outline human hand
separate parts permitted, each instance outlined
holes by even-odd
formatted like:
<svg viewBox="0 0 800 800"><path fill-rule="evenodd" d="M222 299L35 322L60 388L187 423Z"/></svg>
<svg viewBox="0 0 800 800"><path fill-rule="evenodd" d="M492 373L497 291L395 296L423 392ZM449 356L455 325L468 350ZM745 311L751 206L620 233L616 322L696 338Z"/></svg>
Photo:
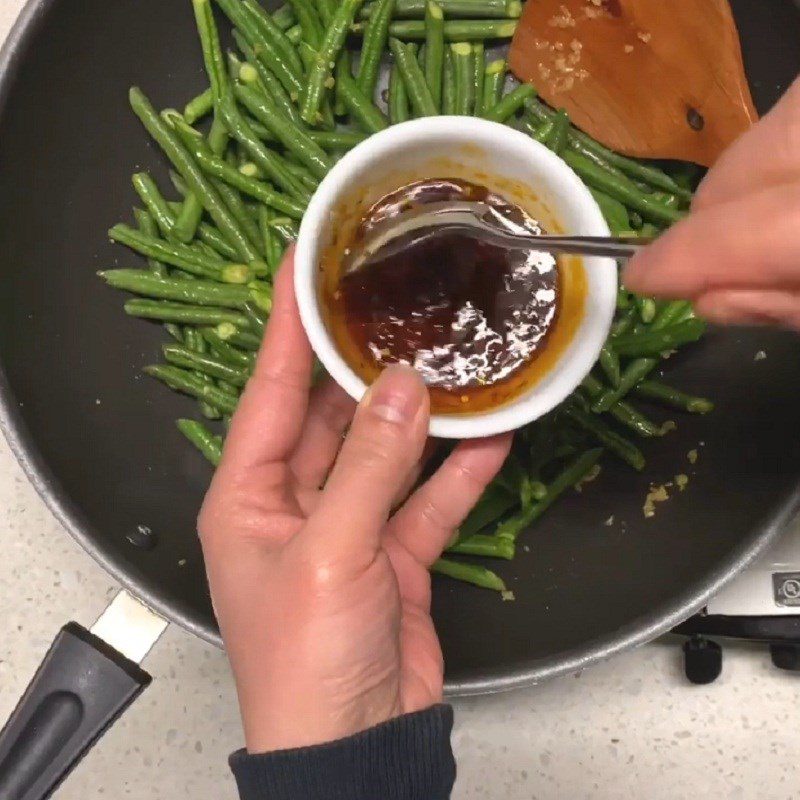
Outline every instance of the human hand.
<svg viewBox="0 0 800 800"><path fill-rule="evenodd" d="M313 355L300 321L293 290L293 267L290 259L277 276L273 310L255 370L230 427L222 460L206 498L198 522L214 606L236 680L248 751L261 753L337 740L404 713L422 710L442 700L443 658L430 614L431 592L428 570L505 460L511 442L508 436L459 444L438 471L392 514L393 507L418 477L430 417L428 394L416 371L398 366L385 371L358 407L337 385L328 382L310 393Z"/></svg>
<svg viewBox="0 0 800 800"><path fill-rule="evenodd" d="M731 147L711 169L699 189L690 214L629 263L625 276L626 287L643 294L693 299L699 314L714 322L751 324L772 323L800 329L800 80L796 82L773 110Z"/></svg>

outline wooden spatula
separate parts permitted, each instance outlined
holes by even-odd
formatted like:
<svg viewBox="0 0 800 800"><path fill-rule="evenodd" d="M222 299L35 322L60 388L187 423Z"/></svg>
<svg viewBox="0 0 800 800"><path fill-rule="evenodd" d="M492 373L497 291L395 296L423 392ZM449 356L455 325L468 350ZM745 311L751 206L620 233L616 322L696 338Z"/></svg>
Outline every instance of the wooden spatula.
<svg viewBox="0 0 800 800"><path fill-rule="evenodd" d="M575 124L610 148L631 156L680 159L710 166L722 151L758 118L745 77L738 32L727 0L528 0L511 47L510 61L511 69L522 80L533 83L547 103L567 110Z"/></svg>

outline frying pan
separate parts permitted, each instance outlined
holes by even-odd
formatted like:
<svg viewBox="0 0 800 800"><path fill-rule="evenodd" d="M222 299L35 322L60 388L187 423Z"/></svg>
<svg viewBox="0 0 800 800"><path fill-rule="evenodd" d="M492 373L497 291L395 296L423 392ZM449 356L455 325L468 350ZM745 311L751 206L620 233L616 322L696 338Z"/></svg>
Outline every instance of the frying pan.
<svg viewBox="0 0 800 800"><path fill-rule="evenodd" d="M0 425L32 481L64 526L104 568L153 610L211 642L219 644L193 521L211 472L174 429L175 418L194 414L194 404L140 375L139 368L158 357L161 328L123 316L120 297L95 278L97 268L136 264L137 258L106 241L106 228L129 215L135 199L129 183L132 172L145 167L167 186L167 166L126 106L127 87L139 83L159 106L178 105L205 87L197 38L188 4L174 0L31 0L0 56L0 241L3 245L0 302ZM441 579L435 581L434 614L446 657L448 691L462 694L499 691L572 670L659 635L700 608L711 594L741 569L780 531L800 502L800 449L797 445L800 387L800 340L792 334L765 330L713 330L702 343L668 362L669 382L715 399L718 409L709 417L680 417L675 434L647 443L648 469L640 476L607 458L600 479L559 503L526 537L518 559L498 568L517 598L505 604L492 594ZM800 70L800 10L792 0L733 0L748 73L759 110L767 111ZM690 475L689 487L645 520L642 509L650 481L665 482L680 472ZM142 525L152 530L152 550L132 545ZM700 457L693 467L686 457L695 448Z"/></svg>

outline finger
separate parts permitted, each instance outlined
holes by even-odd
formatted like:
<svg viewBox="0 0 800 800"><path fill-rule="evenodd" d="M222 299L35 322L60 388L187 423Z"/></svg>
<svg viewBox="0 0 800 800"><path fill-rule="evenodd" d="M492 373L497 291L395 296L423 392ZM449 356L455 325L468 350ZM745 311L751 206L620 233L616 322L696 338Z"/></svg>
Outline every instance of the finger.
<svg viewBox="0 0 800 800"><path fill-rule="evenodd" d="M299 483L306 488L319 488L324 482L335 460L343 441L343 436L352 421L357 404L339 385L329 378L312 392L309 408L302 434L290 461L290 466Z"/></svg>
<svg viewBox="0 0 800 800"><path fill-rule="evenodd" d="M392 508L396 508L404 502L407 498L422 474L428 463L435 453L439 445L439 441L435 439L429 438L426 442L421 456L419 460L414 466L404 482L400 487L397 494L393 499Z"/></svg>
<svg viewBox="0 0 800 800"><path fill-rule="evenodd" d="M406 504L394 515L387 533L393 537L421 564L428 567L438 558L452 537L453 532L464 520L503 465L511 447L512 435L504 435L481 440L467 441L459 444L436 473L410 497Z"/></svg>
<svg viewBox="0 0 800 800"><path fill-rule="evenodd" d="M741 198L769 187L796 182L800 176L800 83L800 79L793 84L778 104L754 127L742 136L721 156L699 188L692 207L698 209Z"/></svg>
<svg viewBox="0 0 800 800"><path fill-rule="evenodd" d="M791 292L745 290L725 290L710 292L699 298L696 305L699 313L711 321L720 324L765 325L777 325L800 330L800 291Z"/></svg>
<svg viewBox="0 0 800 800"><path fill-rule="evenodd" d="M244 391L227 437L221 468L224 472L231 470L242 473L285 459L298 441L306 413L312 368L312 351L301 323L293 288L293 253L285 259L275 282L273 308L253 374Z"/></svg>
<svg viewBox="0 0 800 800"><path fill-rule="evenodd" d="M429 417L429 402L427 390L418 374L408 367L395 366L386 370L370 389L356 412L353 423L323 492L319 505L308 526L310 536L320 535L331 553L344 560L363 554L371 560L379 547L381 531L388 518L394 498L421 455L425 444Z"/></svg>
<svg viewBox="0 0 800 800"><path fill-rule="evenodd" d="M789 289L800 286L800 238L796 233L800 226L800 191L794 187L775 187L754 196L696 211L665 233L630 262L625 272L625 285L633 291L645 294L692 299L715 289Z"/></svg>

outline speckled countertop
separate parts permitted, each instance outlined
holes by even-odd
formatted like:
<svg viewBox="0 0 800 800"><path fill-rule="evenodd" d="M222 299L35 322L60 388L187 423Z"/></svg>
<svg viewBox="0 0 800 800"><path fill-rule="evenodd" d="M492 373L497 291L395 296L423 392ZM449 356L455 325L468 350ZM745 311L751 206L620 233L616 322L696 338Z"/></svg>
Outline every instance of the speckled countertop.
<svg viewBox="0 0 800 800"><path fill-rule="evenodd" d="M456 799L551 800L567 798L672 800L697 796L781 800L800 797L799 741L796 710L799 677L775 671L764 648L728 647L722 679L708 688L689 687L682 678L680 652L677 643L661 641L583 672L512 694L456 702L455 746L460 767ZM152 686L90 754L57 794L59 800L235 798L226 763L227 754L242 744L234 691L224 654L171 626L144 665L155 678ZM70 618L90 625L115 591L114 583L74 544L43 505L0 438L0 723L7 717L60 626ZM0 42L4 39L24 0L0 0Z"/></svg>

